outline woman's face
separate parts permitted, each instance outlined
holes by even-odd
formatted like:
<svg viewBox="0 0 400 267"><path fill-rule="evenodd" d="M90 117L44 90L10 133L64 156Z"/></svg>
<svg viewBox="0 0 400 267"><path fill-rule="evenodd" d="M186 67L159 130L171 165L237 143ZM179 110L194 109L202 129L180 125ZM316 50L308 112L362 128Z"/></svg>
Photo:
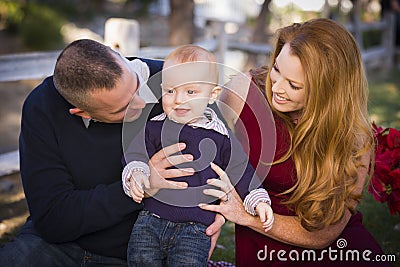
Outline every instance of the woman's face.
<svg viewBox="0 0 400 267"><path fill-rule="evenodd" d="M270 77L272 82L272 105L280 112L288 113L294 120L298 119L304 106L305 99L304 80L304 72L299 58L291 53L289 44L285 44L276 59L273 68L270 73Z"/></svg>

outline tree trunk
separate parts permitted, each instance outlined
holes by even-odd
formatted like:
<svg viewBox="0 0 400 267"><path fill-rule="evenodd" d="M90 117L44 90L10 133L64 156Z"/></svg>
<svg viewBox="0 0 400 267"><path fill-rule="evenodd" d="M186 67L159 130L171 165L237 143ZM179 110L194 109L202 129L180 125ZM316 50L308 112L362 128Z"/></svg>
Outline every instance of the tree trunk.
<svg viewBox="0 0 400 267"><path fill-rule="evenodd" d="M270 11L269 10L269 4L270 4L272 0L265 0L263 4L260 12L257 18L254 30L253 32L252 41L256 43L259 43L268 41L268 39L265 30L267 22L267 18Z"/></svg>
<svg viewBox="0 0 400 267"><path fill-rule="evenodd" d="M169 19L169 26L170 30L169 39L169 45L173 46L192 43L194 36L194 24L193 20L194 16L194 0L170 0L170 9L171 11Z"/></svg>
<svg viewBox="0 0 400 267"><path fill-rule="evenodd" d="M257 43L266 43L270 40L268 40L268 35L265 30L267 23L267 18L269 14L270 10L269 9L269 4L270 4L272 0L265 0L263 4L259 14L256 20L256 21L252 37L252 42ZM248 57L245 67L245 70L252 69L250 68L258 67L257 59L257 55L253 54L249 54ZM265 64L267 63L266 61Z"/></svg>

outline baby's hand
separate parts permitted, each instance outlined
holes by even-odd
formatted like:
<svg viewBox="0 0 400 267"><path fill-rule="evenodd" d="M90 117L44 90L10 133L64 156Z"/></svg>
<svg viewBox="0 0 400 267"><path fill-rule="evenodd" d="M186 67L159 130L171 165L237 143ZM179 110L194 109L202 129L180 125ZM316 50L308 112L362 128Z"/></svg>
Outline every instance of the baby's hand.
<svg viewBox="0 0 400 267"><path fill-rule="evenodd" d="M273 212L271 206L267 203L263 202L259 202L261 203L258 203L255 209L257 214L260 218L260 220L263 224L263 228L265 232L269 231L272 227L274 221L274 217Z"/></svg>
<svg viewBox="0 0 400 267"><path fill-rule="evenodd" d="M150 188L150 186L149 177L142 172L140 171L133 171L131 176L129 180L130 184L130 193L133 200L138 203L142 203L141 202L144 196L144 187L149 188Z"/></svg>

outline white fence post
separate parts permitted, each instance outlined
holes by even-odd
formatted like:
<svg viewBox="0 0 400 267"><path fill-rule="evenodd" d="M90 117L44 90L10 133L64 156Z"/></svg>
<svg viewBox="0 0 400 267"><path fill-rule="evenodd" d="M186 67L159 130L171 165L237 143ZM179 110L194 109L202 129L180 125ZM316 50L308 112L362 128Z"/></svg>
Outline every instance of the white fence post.
<svg viewBox="0 0 400 267"><path fill-rule="evenodd" d="M227 50L227 37L225 32L225 28L226 22L224 21L219 21L215 20L211 22L215 35L216 40L217 38L217 50L216 52L218 61L222 63L224 63L225 59L225 55Z"/></svg>
<svg viewBox="0 0 400 267"><path fill-rule="evenodd" d="M383 19L384 19L387 25L386 29L383 32L383 40L386 40L385 44L387 53L388 55L386 58L385 62L387 67L393 67L395 62L396 56L395 50L396 48L396 27L395 14L391 12L386 14L385 15Z"/></svg>
<svg viewBox="0 0 400 267"><path fill-rule="evenodd" d="M104 43L109 46L113 49L120 52L123 56L132 56L136 55L139 49L140 43L140 38L139 23L135 20L131 19L117 18L111 18L106 21L105 26Z"/></svg>

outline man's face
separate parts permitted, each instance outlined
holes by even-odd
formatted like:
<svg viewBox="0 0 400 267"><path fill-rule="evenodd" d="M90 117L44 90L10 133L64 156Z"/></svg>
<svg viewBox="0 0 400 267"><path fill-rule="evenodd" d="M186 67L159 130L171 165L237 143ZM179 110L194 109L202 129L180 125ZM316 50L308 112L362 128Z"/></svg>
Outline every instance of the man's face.
<svg viewBox="0 0 400 267"><path fill-rule="evenodd" d="M125 116L125 121L135 121L141 114L142 110L145 106L145 101L138 95L139 83L137 74L131 71L127 65L119 55L115 54L114 56L116 57L123 70L123 74L119 80L117 80L115 88L108 90L100 90L90 93L92 108L91 112L87 112L90 117L95 120L108 123L119 123L123 122Z"/></svg>

